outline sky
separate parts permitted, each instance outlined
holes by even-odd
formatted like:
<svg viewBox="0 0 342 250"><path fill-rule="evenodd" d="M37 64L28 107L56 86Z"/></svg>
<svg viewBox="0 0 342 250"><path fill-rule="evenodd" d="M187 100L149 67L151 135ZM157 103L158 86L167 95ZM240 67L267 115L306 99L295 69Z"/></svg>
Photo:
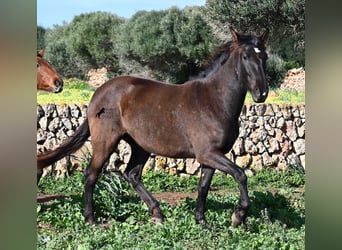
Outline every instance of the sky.
<svg viewBox="0 0 342 250"><path fill-rule="evenodd" d="M112 13L117 15L120 17L129 18L138 11L143 10L164 10L174 6L176 6L182 9L186 6L202 6L205 4L205 0L37 0L37 25L47 28L51 28L55 25L61 25L65 22L70 23L74 17L80 14L98 11L103 11Z"/></svg>

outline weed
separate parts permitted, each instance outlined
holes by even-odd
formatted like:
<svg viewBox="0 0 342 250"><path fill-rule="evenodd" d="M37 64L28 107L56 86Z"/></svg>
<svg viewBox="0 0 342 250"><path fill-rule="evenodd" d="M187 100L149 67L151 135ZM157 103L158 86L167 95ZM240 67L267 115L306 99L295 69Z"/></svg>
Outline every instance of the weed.
<svg viewBox="0 0 342 250"><path fill-rule="evenodd" d="M304 173L294 170L279 172L269 169L265 169L248 178L250 194L252 205L245 225L237 228L232 228L230 218L233 211L239 199L239 192L236 184L232 178L220 173L216 173L213 178L212 185L213 191L209 192L207 200L207 210L206 214L208 222L206 226L197 225L194 220L195 198L188 198L177 205L172 206L165 202L161 202L161 208L166 217L165 222L161 225L155 225L149 222L149 216L147 207L124 180L113 173L104 173L99 179L94 193L96 213L98 220L107 224L107 228L87 225L83 218L83 176L80 171L68 177L55 180L48 177L42 178L38 191L42 193L63 193L65 198L41 204L37 207L37 218L38 232L37 249L44 249L304 249L305 224L304 193L303 188L305 184ZM191 192L197 189L198 177L177 177L154 171L148 171L143 177L144 184L148 190L158 192L177 190L184 192Z"/></svg>

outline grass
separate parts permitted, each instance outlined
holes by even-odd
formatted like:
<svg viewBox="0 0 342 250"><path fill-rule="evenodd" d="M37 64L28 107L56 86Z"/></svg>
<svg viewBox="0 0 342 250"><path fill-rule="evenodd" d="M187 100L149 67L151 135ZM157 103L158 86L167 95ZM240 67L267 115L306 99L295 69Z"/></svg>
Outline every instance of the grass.
<svg viewBox="0 0 342 250"><path fill-rule="evenodd" d="M51 103L60 104L71 103L80 104L85 103L89 103L92 96L96 88L89 85L85 82L79 80L73 79L67 79L64 83L64 88L62 92L57 94L40 91L37 94L37 102L42 105ZM267 99L265 103L284 104L296 103L297 104L304 104L305 100L305 93L303 92L274 89L271 90ZM246 104L253 103L253 101L249 92L246 97Z"/></svg>
<svg viewBox="0 0 342 250"><path fill-rule="evenodd" d="M96 89L96 88L91 86L86 82L74 79L68 79L64 81L64 87L62 92L58 93L53 93L42 91L37 92L37 103L42 105L52 103L57 104L74 103L76 104L89 103L92 96Z"/></svg>
<svg viewBox="0 0 342 250"><path fill-rule="evenodd" d="M209 225L201 226L194 223L194 210L196 202L195 198L188 198L177 205L172 206L165 202L161 201L161 208L167 220L161 225L155 225L149 222L149 215L146 206L127 183L112 173L105 174L100 177L94 194L96 215L99 221L105 221L109 223L110 227L91 226L84 223L83 214L83 175L79 172L69 177L55 180L46 176L42 179L38 189L38 193L61 193L65 195L65 199L55 200L37 206L37 249L304 249L305 222L304 195L305 180L304 174L295 170L279 172L270 169L266 169L256 173L256 175L249 178L249 192L252 204L246 225L236 228L230 227L231 215L239 198L237 185L232 178L219 173L215 173L211 187L212 191L208 194L206 215ZM198 177L177 177L154 171L148 171L143 177L143 181L147 189L155 193L170 191L192 192L197 189Z"/></svg>

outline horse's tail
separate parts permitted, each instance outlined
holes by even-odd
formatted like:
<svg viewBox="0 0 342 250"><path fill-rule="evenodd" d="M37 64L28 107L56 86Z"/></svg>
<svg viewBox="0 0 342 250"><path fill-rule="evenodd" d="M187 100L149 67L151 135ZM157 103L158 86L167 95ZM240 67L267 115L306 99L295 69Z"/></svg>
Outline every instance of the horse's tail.
<svg viewBox="0 0 342 250"><path fill-rule="evenodd" d="M39 154L37 157L37 173L38 183L44 168L50 165L68 155L80 149L89 137L90 135L90 131L88 122L87 118L79 127L74 134L64 141L60 146L53 150L45 153Z"/></svg>

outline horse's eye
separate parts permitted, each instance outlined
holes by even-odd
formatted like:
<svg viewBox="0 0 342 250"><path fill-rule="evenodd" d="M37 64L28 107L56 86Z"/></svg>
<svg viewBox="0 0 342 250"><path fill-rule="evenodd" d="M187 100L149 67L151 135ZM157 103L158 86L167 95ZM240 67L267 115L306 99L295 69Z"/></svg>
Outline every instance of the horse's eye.
<svg viewBox="0 0 342 250"><path fill-rule="evenodd" d="M247 54L243 54L243 59L246 60L247 60L248 57Z"/></svg>
<svg viewBox="0 0 342 250"><path fill-rule="evenodd" d="M37 62L37 69L40 65L39 62L38 64Z"/></svg>

